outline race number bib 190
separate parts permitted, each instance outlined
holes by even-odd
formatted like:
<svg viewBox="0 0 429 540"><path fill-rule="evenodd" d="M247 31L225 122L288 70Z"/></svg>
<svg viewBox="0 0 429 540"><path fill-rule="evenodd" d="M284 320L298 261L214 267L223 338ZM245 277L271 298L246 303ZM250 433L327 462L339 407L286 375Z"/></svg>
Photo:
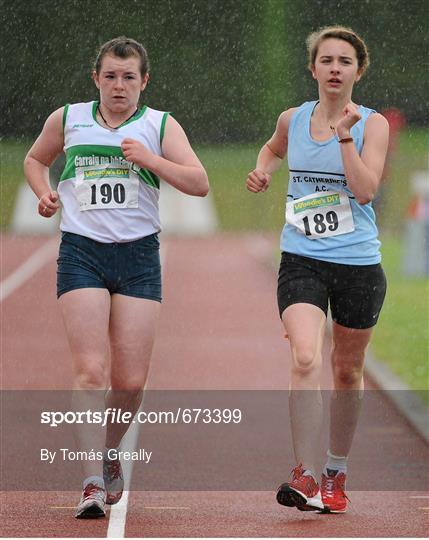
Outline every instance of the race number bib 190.
<svg viewBox="0 0 429 540"><path fill-rule="evenodd" d="M138 203L139 179L136 173L127 166L114 166L106 164L98 166L76 167L76 180L75 193L78 203L80 211L99 209L126 208L138 208Z"/></svg>
<svg viewBox="0 0 429 540"><path fill-rule="evenodd" d="M309 239L313 239L334 236L344 234L355 230L352 212L348 196L342 192L335 192L331 191L321 194L317 193L309 195L287 203L286 208L286 222L295 227Z"/></svg>

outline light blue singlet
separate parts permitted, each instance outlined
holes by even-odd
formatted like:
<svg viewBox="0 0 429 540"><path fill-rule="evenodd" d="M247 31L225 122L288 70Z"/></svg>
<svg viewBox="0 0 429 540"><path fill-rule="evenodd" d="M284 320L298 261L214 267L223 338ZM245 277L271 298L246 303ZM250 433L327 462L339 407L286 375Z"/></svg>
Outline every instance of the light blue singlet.
<svg viewBox="0 0 429 540"><path fill-rule="evenodd" d="M381 259L377 229L375 221L375 214L371 203L360 206L347 186L341 154L340 144L335 136L323 142L314 140L310 133L310 122L313 111L318 101L303 103L292 116L289 127L288 140L288 151L289 179L287 202L316 193L322 195L327 192L344 192L349 198L354 224L354 231L324 238L311 239L295 227L286 222L281 235L281 250L287 252L334 263L360 265L367 265L379 263ZM364 129L367 118L376 111L360 105L359 111L363 118L351 128L351 134L358 152L362 152Z"/></svg>

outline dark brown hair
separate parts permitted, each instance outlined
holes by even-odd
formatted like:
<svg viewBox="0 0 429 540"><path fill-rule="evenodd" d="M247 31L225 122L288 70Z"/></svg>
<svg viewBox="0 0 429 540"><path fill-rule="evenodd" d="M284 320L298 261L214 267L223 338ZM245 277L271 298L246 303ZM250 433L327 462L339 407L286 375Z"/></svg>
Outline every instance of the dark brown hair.
<svg viewBox="0 0 429 540"><path fill-rule="evenodd" d="M356 52L358 64L358 69L361 74L364 73L369 64L369 55L367 47L363 39L350 28L341 26L329 26L321 28L317 31L310 34L307 39L307 48L309 56L309 70L314 66L317 55L318 49L322 41L331 38L341 39L352 45Z"/></svg>
<svg viewBox="0 0 429 540"><path fill-rule="evenodd" d="M143 45L131 38L120 36L109 41L103 44L99 50L94 65L94 69L98 76L100 73L102 61L105 55L110 54L125 59L134 56L140 59L140 68L141 76L144 77L149 71L149 61L147 52Z"/></svg>

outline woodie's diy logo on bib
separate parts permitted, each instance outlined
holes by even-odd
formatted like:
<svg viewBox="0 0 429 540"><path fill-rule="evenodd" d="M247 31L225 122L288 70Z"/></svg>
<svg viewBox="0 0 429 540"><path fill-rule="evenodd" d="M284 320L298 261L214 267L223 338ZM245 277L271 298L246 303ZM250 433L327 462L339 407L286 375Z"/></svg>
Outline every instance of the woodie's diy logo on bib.
<svg viewBox="0 0 429 540"><path fill-rule="evenodd" d="M138 194L140 182L137 173L133 169L131 164L122 158L115 156L102 157L92 156L92 161L84 163L87 166L82 166L81 157L76 164L76 183L75 192L80 211L120 208L138 208Z"/></svg>
<svg viewBox="0 0 429 540"><path fill-rule="evenodd" d="M310 239L334 236L350 232L355 229L351 208L348 196L344 193L334 192L329 192L324 195L317 194L312 194L290 202L286 206L286 222L296 228Z"/></svg>
<svg viewBox="0 0 429 540"><path fill-rule="evenodd" d="M113 168L106 168L101 171L98 169L84 170L84 180L103 177L104 178L112 177L121 178L129 178L129 169Z"/></svg>
<svg viewBox="0 0 429 540"><path fill-rule="evenodd" d="M332 195L320 196L313 199L307 201L301 200L301 199L294 203L294 213L298 213L307 210L308 208L321 207L331 205L336 205L340 204L340 195L336 193Z"/></svg>

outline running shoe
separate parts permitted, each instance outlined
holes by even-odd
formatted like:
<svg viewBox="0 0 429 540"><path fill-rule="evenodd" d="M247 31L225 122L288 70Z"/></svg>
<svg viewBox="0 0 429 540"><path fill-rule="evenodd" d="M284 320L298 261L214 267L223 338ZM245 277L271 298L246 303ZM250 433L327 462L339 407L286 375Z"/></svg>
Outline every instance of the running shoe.
<svg viewBox="0 0 429 540"><path fill-rule="evenodd" d="M319 486L312 475L306 473L301 464L292 470L292 478L291 482L283 483L279 488L277 492L277 503L290 507L296 507L302 511L308 511L323 510L323 505Z"/></svg>
<svg viewBox="0 0 429 540"><path fill-rule="evenodd" d="M348 498L345 492L345 485L346 477L345 473L339 472L335 470L327 469L327 475L322 474L321 489L322 499L324 506L323 512L328 513L345 513L346 511Z"/></svg>
<svg viewBox="0 0 429 540"><path fill-rule="evenodd" d="M84 489L74 517L81 519L89 519L103 517L105 516L105 509L106 493L103 488L90 482Z"/></svg>
<svg viewBox="0 0 429 540"><path fill-rule="evenodd" d="M118 503L122 496L124 486L124 482L121 464L119 459L108 460L107 458L103 458L103 477L107 493L106 504L111 505Z"/></svg>

